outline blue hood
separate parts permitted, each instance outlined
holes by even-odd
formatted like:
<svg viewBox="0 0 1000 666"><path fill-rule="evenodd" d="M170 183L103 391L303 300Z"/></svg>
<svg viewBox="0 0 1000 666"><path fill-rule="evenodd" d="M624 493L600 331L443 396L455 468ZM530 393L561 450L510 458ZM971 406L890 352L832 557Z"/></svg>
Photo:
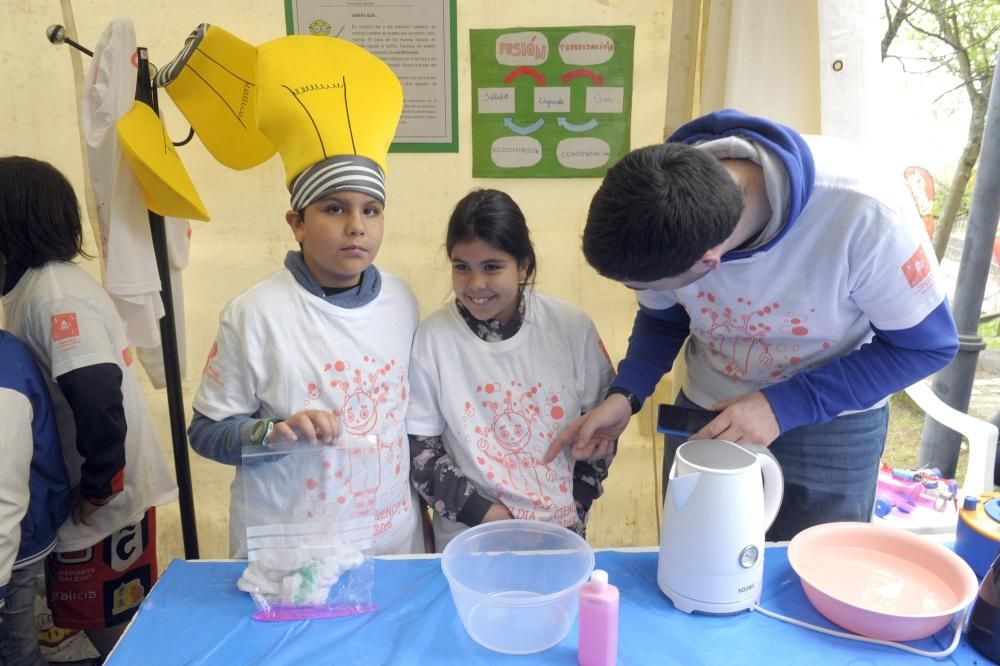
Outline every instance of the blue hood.
<svg viewBox="0 0 1000 666"><path fill-rule="evenodd" d="M692 145L730 136L737 136L748 140L766 149L781 160L789 178L790 194L787 218L780 232L763 246L746 252L735 251L727 254L726 258L734 259L771 248L787 233L808 201L815 179L815 169L811 151L801 136L791 128L762 118L748 115L736 110L726 109L697 118L677 129L666 141Z"/></svg>

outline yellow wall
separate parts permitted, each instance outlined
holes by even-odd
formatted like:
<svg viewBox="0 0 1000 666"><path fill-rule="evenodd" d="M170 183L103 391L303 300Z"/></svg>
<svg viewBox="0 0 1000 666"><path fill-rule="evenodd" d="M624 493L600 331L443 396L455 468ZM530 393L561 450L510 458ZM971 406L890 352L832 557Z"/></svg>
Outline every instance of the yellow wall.
<svg viewBox="0 0 1000 666"><path fill-rule="evenodd" d="M473 187L494 187L507 190L521 205L531 225L539 258L538 288L582 306L595 320L614 360L623 355L635 307L634 297L622 287L598 277L581 258L579 239L590 199L600 181L596 179L475 179L471 178L468 29L601 24L635 26L635 63L631 144L635 147L661 141L665 114L670 2L650 0L504 0L460 0L458 15L459 154L391 154L389 162L386 238L376 264L409 280L425 314L443 302L450 293L449 274L441 248L446 220L454 203ZM212 223L195 223L190 265L185 274L188 355L184 397L188 415L203 363L215 333L218 314L226 302L257 280L275 270L294 243L283 217L288 203L279 159L245 172L230 171L212 160L196 139L179 151L213 218ZM68 46L49 46L43 32L50 23L64 23L58 0L34 0L0 5L0 62L5 94L0 97L0 152L23 154L50 161L70 177L82 199L84 189L74 87ZM215 23L255 44L284 34L283 3L279 0L177 0L151 4L122 0L76 0L74 7L79 42L93 47L110 18L128 15L135 23L139 44L148 47L153 63L166 63L180 48L187 33L201 22ZM598 503L590 529L594 545L651 544L657 540L652 438L629 430L610 478L606 498ZM202 557L225 557L229 469L191 453ZM175 505L161 511L161 565L182 554ZM170 461L165 393L147 388L147 397ZM171 135L180 141L188 127L165 95L160 98ZM99 268L91 261L86 267L96 276Z"/></svg>

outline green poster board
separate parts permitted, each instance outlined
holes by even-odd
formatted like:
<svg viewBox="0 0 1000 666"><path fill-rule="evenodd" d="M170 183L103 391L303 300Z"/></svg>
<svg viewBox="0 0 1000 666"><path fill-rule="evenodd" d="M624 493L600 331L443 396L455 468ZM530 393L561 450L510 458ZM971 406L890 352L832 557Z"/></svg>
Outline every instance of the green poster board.
<svg viewBox="0 0 1000 666"><path fill-rule="evenodd" d="M629 151L634 35L634 26L587 26L577 27L470 30L473 166L473 177L601 177L612 164Z"/></svg>

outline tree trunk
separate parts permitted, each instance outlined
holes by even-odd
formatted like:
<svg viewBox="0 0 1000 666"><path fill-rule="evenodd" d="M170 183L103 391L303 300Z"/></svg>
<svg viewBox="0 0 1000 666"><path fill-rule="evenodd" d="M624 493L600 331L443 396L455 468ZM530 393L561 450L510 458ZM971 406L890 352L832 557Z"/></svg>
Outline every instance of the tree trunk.
<svg viewBox="0 0 1000 666"><path fill-rule="evenodd" d="M984 126L984 118L985 110L979 114L974 101L968 132L967 141L956 169L933 236L933 249L939 262L943 259L954 225L957 212L960 206L969 180L980 153Z"/></svg>
<svg viewBox="0 0 1000 666"><path fill-rule="evenodd" d="M892 42L897 35L900 27L909 15L909 0L900 0L895 12L890 17L891 4L886 1L885 6L888 22L881 44L881 58L883 62L888 57L888 51Z"/></svg>

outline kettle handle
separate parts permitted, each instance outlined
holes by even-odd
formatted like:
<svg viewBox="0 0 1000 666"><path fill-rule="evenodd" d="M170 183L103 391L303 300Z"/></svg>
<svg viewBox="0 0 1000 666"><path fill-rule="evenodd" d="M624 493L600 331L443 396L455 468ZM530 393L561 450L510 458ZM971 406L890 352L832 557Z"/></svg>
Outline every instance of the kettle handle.
<svg viewBox="0 0 1000 666"><path fill-rule="evenodd" d="M757 456L763 477L764 505L764 520L765 530L769 528L775 519L780 508L783 497L784 483L780 466L775 457L766 447L755 444L740 444L747 450Z"/></svg>

